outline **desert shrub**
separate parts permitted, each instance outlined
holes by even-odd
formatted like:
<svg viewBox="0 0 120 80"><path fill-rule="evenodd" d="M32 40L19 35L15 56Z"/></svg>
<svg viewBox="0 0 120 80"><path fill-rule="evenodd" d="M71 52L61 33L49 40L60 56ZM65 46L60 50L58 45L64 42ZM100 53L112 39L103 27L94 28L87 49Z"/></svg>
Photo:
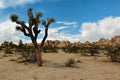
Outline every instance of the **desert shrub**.
<svg viewBox="0 0 120 80"><path fill-rule="evenodd" d="M67 62L65 62L65 66L68 67L72 67L73 65L74 63L75 65L75 60L72 58L70 58L70 60L69 58Z"/></svg>
<svg viewBox="0 0 120 80"><path fill-rule="evenodd" d="M63 51L66 52L72 53L70 52L72 52L70 44L69 46L63 47Z"/></svg>
<svg viewBox="0 0 120 80"><path fill-rule="evenodd" d="M72 53L77 53L79 51L79 47L77 46L71 45L69 45L63 48L64 53L65 52Z"/></svg>
<svg viewBox="0 0 120 80"><path fill-rule="evenodd" d="M78 46L72 46L71 48L71 52L76 53L78 52L79 48Z"/></svg>
<svg viewBox="0 0 120 80"><path fill-rule="evenodd" d="M19 40L19 44L17 46L15 50L17 52L22 52L26 51L27 48L26 44L23 44L22 40Z"/></svg>
<svg viewBox="0 0 120 80"><path fill-rule="evenodd" d="M93 55L98 54L99 46L94 44L90 44L92 45L88 48L88 52L92 55L90 56L95 56Z"/></svg>
<svg viewBox="0 0 120 80"><path fill-rule="evenodd" d="M82 54L83 55L89 55L94 56L95 54L99 54L98 50L99 52L99 45L92 43L90 44L82 44L78 47L80 47L80 51Z"/></svg>
<svg viewBox="0 0 120 80"><path fill-rule="evenodd" d="M23 51L22 49L20 53L20 57L22 60L22 62L36 62L37 61L36 57L36 53L35 48L31 47L25 47Z"/></svg>
<svg viewBox="0 0 120 80"><path fill-rule="evenodd" d="M13 53L10 47L6 47L4 50L4 53L7 54L12 54Z"/></svg>
<svg viewBox="0 0 120 80"><path fill-rule="evenodd" d="M2 49L0 45L0 47L0 52Z"/></svg>
<svg viewBox="0 0 120 80"><path fill-rule="evenodd" d="M79 45L79 51L82 56L87 56L88 54L88 46L83 43Z"/></svg>
<svg viewBox="0 0 120 80"><path fill-rule="evenodd" d="M112 62L120 62L120 44L116 45L106 46L106 50L108 51L107 55L110 59Z"/></svg>
<svg viewBox="0 0 120 80"><path fill-rule="evenodd" d="M9 47L8 46L9 42L5 41L1 44L2 49L3 48Z"/></svg>
<svg viewBox="0 0 120 80"><path fill-rule="evenodd" d="M44 46L42 50L44 53L57 53L58 52L58 48L55 46L51 47L53 46Z"/></svg>
<svg viewBox="0 0 120 80"><path fill-rule="evenodd" d="M2 51L3 49L6 54L7 50L9 52L10 49L12 51L18 46L11 41L11 42L4 41L1 45L2 46L0 46Z"/></svg>

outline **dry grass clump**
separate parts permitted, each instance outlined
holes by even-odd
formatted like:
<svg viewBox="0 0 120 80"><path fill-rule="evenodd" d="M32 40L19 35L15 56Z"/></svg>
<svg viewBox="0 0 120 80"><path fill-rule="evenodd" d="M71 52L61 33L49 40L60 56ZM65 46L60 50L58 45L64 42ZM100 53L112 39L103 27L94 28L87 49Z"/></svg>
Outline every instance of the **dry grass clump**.
<svg viewBox="0 0 120 80"><path fill-rule="evenodd" d="M69 58L67 62L65 62L65 66L67 67L71 67L75 64L75 60L72 58L70 58L70 60Z"/></svg>
<svg viewBox="0 0 120 80"><path fill-rule="evenodd" d="M12 50L8 47L6 47L4 51L5 54L13 54Z"/></svg>

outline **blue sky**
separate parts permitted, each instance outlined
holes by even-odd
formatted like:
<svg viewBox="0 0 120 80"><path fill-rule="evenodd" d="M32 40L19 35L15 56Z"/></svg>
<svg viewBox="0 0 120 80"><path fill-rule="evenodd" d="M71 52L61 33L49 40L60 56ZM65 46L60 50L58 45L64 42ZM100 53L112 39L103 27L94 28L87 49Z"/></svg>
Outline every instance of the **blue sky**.
<svg viewBox="0 0 120 80"><path fill-rule="evenodd" d="M48 17L54 17L56 21L56 22L51 25L50 27L48 39L57 40L55 39L64 41L65 40L69 40L73 42L78 41L95 41L100 40L98 39L102 37L110 39L112 36L118 35L120 34L119 29L120 31L120 0L14 0L16 1L10 0L0 0L0 40L1 38L0 42L2 42L5 40L17 42L19 39L23 39L26 43L30 39L25 37L19 32L14 31L14 27L17 25L14 23L10 22L9 18L10 14L14 14L13 13L18 15L20 20L24 20L26 23L27 24L28 17L26 12L28 8L33 8L33 12L39 11L43 13L43 15L42 19L46 19ZM40 35L38 40L41 40L43 33ZM7 33L5 27L2 26L5 25L8 30L9 28L9 31ZM11 32L12 30L12 34Z"/></svg>

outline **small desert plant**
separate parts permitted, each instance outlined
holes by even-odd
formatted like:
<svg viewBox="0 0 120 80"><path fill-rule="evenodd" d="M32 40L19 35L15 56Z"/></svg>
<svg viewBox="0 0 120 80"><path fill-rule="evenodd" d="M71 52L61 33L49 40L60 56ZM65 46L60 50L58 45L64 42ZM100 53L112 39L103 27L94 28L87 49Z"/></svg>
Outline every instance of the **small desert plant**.
<svg viewBox="0 0 120 80"><path fill-rule="evenodd" d="M5 54L12 54L12 52L10 48L11 47L6 47L4 51Z"/></svg>
<svg viewBox="0 0 120 80"><path fill-rule="evenodd" d="M54 47L50 46L44 46L42 50L44 53L57 53L58 51L58 49L55 45Z"/></svg>
<svg viewBox="0 0 120 80"><path fill-rule="evenodd" d="M107 56L109 56L111 61L114 62L120 62L120 45L118 44L119 45L111 46L107 46L107 52L108 50Z"/></svg>
<svg viewBox="0 0 120 80"><path fill-rule="evenodd" d="M71 45L67 45L67 46L63 48L64 53L65 52L72 53L77 53L79 51L79 47L77 46Z"/></svg>
<svg viewBox="0 0 120 80"><path fill-rule="evenodd" d="M34 48L32 47L25 47L24 50L21 50L20 55L22 57L20 57L22 60L22 62L36 62L37 61L36 56L35 52L36 54L36 52Z"/></svg>
<svg viewBox="0 0 120 80"><path fill-rule="evenodd" d="M74 63L75 65L75 60L72 58L70 58L70 60L69 58L67 62L65 62L65 66L68 67L72 67L73 65Z"/></svg>

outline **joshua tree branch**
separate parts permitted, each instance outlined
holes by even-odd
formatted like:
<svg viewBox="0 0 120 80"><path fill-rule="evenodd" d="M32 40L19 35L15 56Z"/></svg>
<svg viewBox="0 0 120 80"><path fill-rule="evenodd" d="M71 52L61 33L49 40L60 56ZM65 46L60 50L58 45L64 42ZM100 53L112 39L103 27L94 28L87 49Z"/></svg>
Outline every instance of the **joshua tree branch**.
<svg viewBox="0 0 120 80"><path fill-rule="evenodd" d="M20 25L27 29L30 29L25 25L24 21L22 21L16 20L15 22Z"/></svg>
<svg viewBox="0 0 120 80"><path fill-rule="evenodd" d="M40 30L38 30L38 28L39 18L36 18L35 20L35 24L33 28L35 39L36 40L38 36L39 32L40 34Z"/></svg>
<svg viewBox="0 0 120 80"><path fill-rule="evenodd" d="M42 24L44 25L45 29L45 34L41 43L40 48L42 48L48 35L48 28L51 23L55 21L54 18L47 18L47 25L45 20L42 20Z"/></svg>
<svg viewBox="0 0 120 80"><path fill-rule="evenodd" d="M24 33L25 37L26 36L30 37L29 32L28 34L24 28L22 32Z"/></svg>
<svg viewBox="0 0 120 80"><path fill-rule="evenodd" d="M42 48L48 35L48 27L46 27L45 30L45 34L43 39L40 45L40 48Z"/></svg>

